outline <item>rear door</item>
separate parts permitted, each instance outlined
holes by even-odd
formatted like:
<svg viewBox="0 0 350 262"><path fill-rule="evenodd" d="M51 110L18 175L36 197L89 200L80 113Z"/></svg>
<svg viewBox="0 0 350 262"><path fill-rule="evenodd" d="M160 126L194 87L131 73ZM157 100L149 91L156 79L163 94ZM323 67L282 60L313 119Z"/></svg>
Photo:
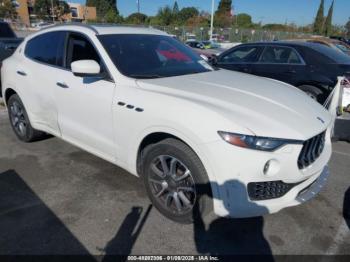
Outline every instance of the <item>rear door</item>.
<svg viewBox="0 0 350 262"><path fill-rule="evenodd" d="M248 45L244 45L246 46L241 46L233 49L233 50L223 54L223 55L218 58L217 65L221 68L223 68L228 70L239 71L245 73L251 73L251 65L256 62L262 49L260 46Z"/></svg>
<svg viewBox="0 0 350 262"><path fill-rule="evenodd" d="M26 108L30 116L32 123L41 129L56 135L60 135L57 118L58 118L57 107L55 102L54 91L55 87L54 76L58 75L63 70L63 64L64 42L66 33L61 31L55 31L41 34L29 40L26 44L24 51L24 57L18 64L16 70L16 84L20 86Z"/></svg>
<svg viewBox="0 0 350 262"><path fill-rule="evenodd" d="M253 65L251 69L253 74L260 76L274 79L288 83L292 85L297 85L301 77L306 69L306 65L304 61L298 52L294 48L283 46L266 46L260 56L259 60Z"/></svg>

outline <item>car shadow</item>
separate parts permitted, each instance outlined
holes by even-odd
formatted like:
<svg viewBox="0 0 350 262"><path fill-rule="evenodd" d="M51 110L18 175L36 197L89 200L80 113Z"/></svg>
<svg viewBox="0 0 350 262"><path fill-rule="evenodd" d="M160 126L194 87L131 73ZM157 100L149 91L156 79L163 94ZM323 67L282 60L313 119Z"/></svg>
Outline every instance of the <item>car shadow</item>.
<svg viewBox="0 0 350 262"><path fill-rule="evenodd" d="M36 194L14 170L9 170L1 173L0 175L0 255L53 255L57 254L62 255L84 255L84 260L91 261L97 261L91 256L87 250L64 224Z"/></svg>
<svg viewBox="0 0 350 262"><path fill-rule="evenodd" d="M264 221L263 217L256 217L240 219L234 218L217 218L209 223L205 223L205 219L201 216L199 211L200 207L197 205L193 211L194 221L193 225L195 242L198 253L202 254L217 255L264 255L264 261L274 261L269 243L265 238L263 231ZM230 212L235 212L238 207L258 210L260 214L268 213L267 209L252 202L248 198L246 188L242 183L236 180L231 180L217 187L222 187L220 192L226 192L231 188L232 199L224 202L226 210ZM202 197L208 197L214 199L211 192L210 184L196 186L196 189L201 191ZM240 201L235 206L230 205L230 201ZM240 199L237 198L238 194L232 194L233 191L240 194Z"/></svg>
<svg viewBox="0 0 350 262"><path fill-rule="evenodd" d="M343 208L343 216L346 222L349 229L350 231L350 186L345 193L344 197Z"/></svg>

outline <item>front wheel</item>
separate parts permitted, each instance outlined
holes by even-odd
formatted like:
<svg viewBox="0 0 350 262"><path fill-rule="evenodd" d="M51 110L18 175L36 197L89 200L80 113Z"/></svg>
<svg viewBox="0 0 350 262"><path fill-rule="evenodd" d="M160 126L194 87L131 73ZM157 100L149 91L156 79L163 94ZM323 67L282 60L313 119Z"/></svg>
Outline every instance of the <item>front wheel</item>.
<svg viewBox="0 0 350 262"><path fill-rule="evenodd" d="M20 98L17 94L13 94L9 99L7 103L8 105L8 112L11 125L14 132L18 138L22 141L27 142L31 142L36 140L43 136L42 132L34 129L31 125L26 111L24 106Z"/></svg>
<svg viewBox="0 0 350 262"><path fill-rule="evenodd" d="M143 152L142 173L147 193L153 204L163 215L170 219L180 223L191 223L199 216L203 216L209 212L211 208L211 191L209 181L205 170L200 160L190 147L178 140L174 139L166 139L158 143L148 146Z"/></svg>

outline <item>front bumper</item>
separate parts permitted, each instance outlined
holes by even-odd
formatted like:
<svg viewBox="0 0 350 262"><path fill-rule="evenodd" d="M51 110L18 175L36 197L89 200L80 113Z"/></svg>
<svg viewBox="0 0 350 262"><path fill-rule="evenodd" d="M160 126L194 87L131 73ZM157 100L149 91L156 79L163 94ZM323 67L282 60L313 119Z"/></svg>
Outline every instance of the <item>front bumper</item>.
<svg viewBox="0 0 350 262"><path fill-rule="evenodd" d="M213 200L214 212L220 216L226 216L238 218L260 216L266 214L277 212L284 208L297 205L305 202L316 196L326 183L329 172L327 164L331 155L331 144L329 132L327 132L325 147L323 152L317 160L305 169L299 169L297 162L302 146L300 145L289 145L274 152L265 152L239 148L224 142L219 141L205 145L207 152L211 153L206 156L206 162L210 163L210 167L206 166L211 183L213 194ZM269 181L279 181L293 186L285 192L277 197L273 197L264 199L255 199L249 196L248 192L249 188L249 184L258 182L265 183L269 183ZM263 172L265 163L271 159L279 163L279 166L273 174L267 175Z"/></svg>

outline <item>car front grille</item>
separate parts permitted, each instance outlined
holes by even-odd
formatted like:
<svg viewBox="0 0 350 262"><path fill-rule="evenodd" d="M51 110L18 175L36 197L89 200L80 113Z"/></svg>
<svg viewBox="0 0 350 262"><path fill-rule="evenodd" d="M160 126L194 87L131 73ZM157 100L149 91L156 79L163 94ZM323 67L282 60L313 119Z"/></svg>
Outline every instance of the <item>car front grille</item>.
<svg viewBox="0 0 350 262"><path fill-rule="evenodd" d="M252 182L248 184L248 194L250 199L254 201L268 200L271 199L279 198L283 196L287 193L295 186L303 182L295 183L285 183L282 181L269 181L267 182Z"/></svg>
<svg viewBox="0 0 350 262"><path fill-rule="evenodd" d="M298 160L298 165L299 169L303 169L309 166L316 161L323 151L325 145L325 141L326 131L324 132L311 138L303 143L303 147L300 153Z"/></svg>

